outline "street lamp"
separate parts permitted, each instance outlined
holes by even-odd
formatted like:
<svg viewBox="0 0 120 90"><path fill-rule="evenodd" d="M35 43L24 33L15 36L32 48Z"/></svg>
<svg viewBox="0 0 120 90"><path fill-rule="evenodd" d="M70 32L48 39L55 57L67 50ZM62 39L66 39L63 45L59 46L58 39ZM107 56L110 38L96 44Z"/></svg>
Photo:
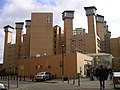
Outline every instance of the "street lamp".
<svg viewBox="0 0 120 90"><path fill-rule="evenodd" d="M62 44L61 48L62 46L62 66L61 64L62 68L62 83L64 79L64 44Z"/></svg>

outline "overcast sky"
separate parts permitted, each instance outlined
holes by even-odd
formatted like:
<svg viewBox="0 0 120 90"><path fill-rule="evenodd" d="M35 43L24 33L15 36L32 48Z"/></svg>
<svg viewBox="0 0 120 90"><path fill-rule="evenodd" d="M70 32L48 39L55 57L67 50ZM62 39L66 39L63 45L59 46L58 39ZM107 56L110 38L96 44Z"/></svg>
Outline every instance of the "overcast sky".
<svg viewBox="0 0 120 90"><path fill-rule="evenodd" d="M24 22L26 19L30 19L31 17L31 13L34 12L53 12L54 17L54 24L52 25L58 25L62 27L63 30L63 26L62 15L61 13L65 10L75 10L74 16L73 27L76 28L82 27L86 29L87 31L87 19L85 13L84 7L91 6L95 6L97 9L97 14L103 15L104 16L104 20L107 21L107 25L109 26L109 31L111 31L112 36L110 37L115 38L120 36L120 32L119 28L120 24L120 14L119 10L120 6L120 0L0 0L0 59L1 61L3 57L3 53L4 37L4 32L3 27L8 24L14 27L15 27L15 22L22 21ZM15 30L12 32L15 33ZM13 36L15 36L14 33Z"/></svg>

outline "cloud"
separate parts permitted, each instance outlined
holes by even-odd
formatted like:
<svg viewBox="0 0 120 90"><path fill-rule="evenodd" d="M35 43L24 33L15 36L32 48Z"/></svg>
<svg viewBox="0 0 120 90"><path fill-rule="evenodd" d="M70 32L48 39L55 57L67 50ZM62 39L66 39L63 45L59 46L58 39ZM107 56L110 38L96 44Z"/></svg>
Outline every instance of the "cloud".
<svg viewBox="0 0 120 90"><path fill-rule="evenodd" d="M25 21L26 19L30 19L30 15L32 10L34 10L34 5L33 0L22 0L22 2L20 0L6 0L5 5L4 4L2 8L0 8L0 47L1 45L0 50L0 61L3 57L3 53L4 43L4 31L3 27L9 24L10 25L14 27L15 26L15 22L20 21ZM15 34L14 34L13 33L13 37L15 37ZM26 4L24 3L23 2L27 2ZM15 41L14 39L13 41ZM15 33L15 30L14 32Z"/></svg>
<svg viewBox="0 0 120 90"><path fill-rule="evenodd" d="M6 5L2 11L2 15L0 15L2 20L1 19L2 23L1 21L0 25L3 26L7 24L5 23L10 24L14 26L15 21L23 21L27 18L30 18L31 12L53 12L54 14L54 25L56 24L60 24L62 27L62 12L65 10L75 10L75 22L78 22L79 19L79 22L84 22L82 21L83 19L83 14L85 18L86 17L85 14L83 7L86 6L93 5L93 4L92 0L64 0L64 2L61 0L54 0L56 1L52 0L23 0L22 2L19 0L8 0ZM80 26L80 24L78 24L74 23L74 26Z"/></svg>
<svg viewBox="0 0 120 90"><path fill-rule="evenodd" d="M120 4L119 6L120 0L95 0L95 4L98 10L97 9L97 13L98 13L104 16L106 21L107 21L108 27L109 25L109 31L111 31L112 37L112 38L119 37L120 35L120 31L118 27L119 27L120 23L120 11L119 13Z"/></svg>
<svg viewBox="0 0 120 90"><path fill-rule="evenodd" d="M36 0L36 2L40 3L43 7L45 5L56 6L56 1L57 1L59 0L54 1L56 0Z"/></svg>
<svg viewBox="0 0 120 90"><path fill-rule="evenodd" d="M96 2L96 6L98 10L97 9L98 13L104 14L103 15L107 17L104 17L108 20L110 20L110 21L118 17L120 17L120 13L118 12L120 5L119 6L120 1L118 0L108 0L110 1L106 0L99 0L101 1L95 0ZM101 6L102 4L102 8Z"/></svg>

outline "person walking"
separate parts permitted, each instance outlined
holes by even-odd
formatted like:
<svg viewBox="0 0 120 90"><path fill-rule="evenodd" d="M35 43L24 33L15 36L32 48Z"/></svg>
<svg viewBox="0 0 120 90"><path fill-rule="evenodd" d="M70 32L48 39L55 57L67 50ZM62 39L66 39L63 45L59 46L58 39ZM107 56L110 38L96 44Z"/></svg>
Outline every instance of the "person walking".
<svg viewBox="0 0 120 90"><path fill-rule="evenodd" d="M110 68L108 69L109 73L108 71L109 76L109 80L112 80L113 72L112 73L112 68Z"/></svg>
<svg viewBox="0 0 120 90"><path fill-rule="evenodd" d="M98 79L98 76L99 66L98 66L95 71L96 78Z"/></svg>
<svg viewBox="0 0 120 90"><path fill-rule="evenodd" d="M103 67L103 65L101 65L98 71L98 78L100 82L100 89L104 89L105 87L105 83L106 75L106 71Z"/></svg>

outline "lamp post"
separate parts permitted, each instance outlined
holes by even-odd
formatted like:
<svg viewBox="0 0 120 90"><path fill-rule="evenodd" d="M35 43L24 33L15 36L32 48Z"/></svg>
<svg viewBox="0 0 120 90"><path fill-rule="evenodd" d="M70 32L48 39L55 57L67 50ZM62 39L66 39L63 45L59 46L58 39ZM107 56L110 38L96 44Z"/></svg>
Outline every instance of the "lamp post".
<svg viewBox="0 0 120 90"><path fill-rule="evenodd" d="M64 44L62 44L61 48L62 46L62 83L64 80Z"/></svg>

